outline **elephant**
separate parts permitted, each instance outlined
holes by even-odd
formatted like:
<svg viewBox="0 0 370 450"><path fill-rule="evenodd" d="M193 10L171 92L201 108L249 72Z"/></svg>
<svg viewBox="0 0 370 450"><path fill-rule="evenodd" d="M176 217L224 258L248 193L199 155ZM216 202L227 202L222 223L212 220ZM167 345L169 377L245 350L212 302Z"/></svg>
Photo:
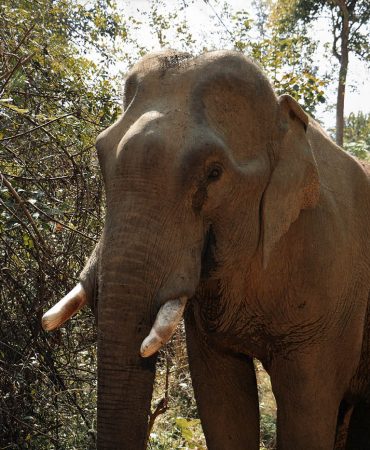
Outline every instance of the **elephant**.
<svg viewBox="0 0 370 450"><path fill-rule="evenodd" d="M106 219L101 237L81 274L76 288L43 316L43 327L49 331L59 326L86 304L93 305L97 317L98 339L97 449L102 450L137 450L145 448L157 352L170 339L183 316L190 371L202 426L209 450L255 450L259 448L259 408L254 359L260 360L269 374L277 404L277 446L279 450L370 449L370 181L368 168L340 149L289 94L277 95L259 65L240 53L226 50L207 52L199 56L169 50L147 55L132 67L125 80L122 117L97 137L96 146L106 193Z"/></svg>

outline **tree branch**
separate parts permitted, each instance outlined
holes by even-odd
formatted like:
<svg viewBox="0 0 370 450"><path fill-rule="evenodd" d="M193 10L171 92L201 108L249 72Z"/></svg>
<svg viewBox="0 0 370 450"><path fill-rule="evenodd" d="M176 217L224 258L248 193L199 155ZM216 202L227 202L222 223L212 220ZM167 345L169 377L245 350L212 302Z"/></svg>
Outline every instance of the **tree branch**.
<svg viewBox="0 0 370 450"><path fill-rule="evenodd" d="M32 203L28 201L26 202L30 205L37 211L53 222L54 222L69 230L82 236L96 243L97 241L95 238L91 237L80 231L71 227L68 225L52 217L42 210Z"/></svg>
<svg viewBox="0 0 370 450"><path fill-rule="evenodd" d="M339 20L337 16L335 16L335 14L333 10L332 9L331 13L333 32L333 39L332 52L335 57L340 61L341 59L341 54L338 52L337 45L339 37L336 32L339 28Z"/></svg>
<svg viewBox="0 0 370 450"><path fill-rule="evenodd" d="M25 181L52 181L57 180L68 179L72 178L72 175L68 175L51 177L41 176L43 177L28 177L17 175L10 174L2 172L4 176Z"/></svg>
<svg viewBox="0 0 370 450"><path fill-rule="evenodd" d="M36 22L34 22L31 26L25 33L15 49L14 49L13 53L17 53L18 51L25 41L35 27L36 26Z"/></svg>
<svg viewBox="0 0 370 450"><path fill-rule="evenodd" d="M13 187L12 185L2 173L0 173L1 179L2 181L16 200L19 205L28 219L38 238L41 244L41 248L45 251L49 251L49 250L46 244L35 223L27 208L25 206L25 201L21 198Z"/></svg>
<svg viewBox="0 0 370 450"><path fill-rule="evenodd" d="M19 133L15 135L1 139L0 138L0 142L2 142L12 140L25 135L33 133L36 130L44 127L50 124L60 120L66 117L75 115L73 114L75 113L69 113L56 118L51 120L43 124L37 126L31 129L21 133Z"/></svg>
<svg viewBox="0 0 370 450"><path fill-rule="evenodd" d="M15 66L13 68L7 76L0 90L0 97L3 95L5 88L14 74L19 68L20 66L24 64L35 55L35 52L31 54L22 59L19 59Z"/></svg>
<svg viewBox="0 0 370 450"><path fill-rule="evenodd" d="M26 223L13 211L4 203L2 199L0 199L0 202L3 206L9 213L10 214L17 219L17 220L28 233L32 238L35 244L35 247L37 251L39 251L39 247L36 239L34 239L34 237Z"/></svg>

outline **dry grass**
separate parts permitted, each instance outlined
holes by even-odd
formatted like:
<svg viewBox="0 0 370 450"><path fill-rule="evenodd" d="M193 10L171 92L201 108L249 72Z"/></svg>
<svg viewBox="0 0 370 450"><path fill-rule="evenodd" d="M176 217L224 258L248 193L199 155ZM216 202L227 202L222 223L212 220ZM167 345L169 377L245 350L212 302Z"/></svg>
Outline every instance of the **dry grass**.
<svg viewBox="0 0 370 450"><path fill-rule="evenodd" d="M272 392L270 378L266 371L263 368L260 362L256 361L255 364L258 386L259 399L261 423L261 449L275 449L276 445L276 441L275 437L276 431L276 403L275 398Z"/></svg>

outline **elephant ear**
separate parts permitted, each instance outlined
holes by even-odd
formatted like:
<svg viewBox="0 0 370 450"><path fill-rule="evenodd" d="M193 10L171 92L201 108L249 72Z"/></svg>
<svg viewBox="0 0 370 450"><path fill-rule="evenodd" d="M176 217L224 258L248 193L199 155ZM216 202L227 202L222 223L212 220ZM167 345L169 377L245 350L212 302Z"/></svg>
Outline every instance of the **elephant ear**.
<svg viewBox="0 0 370 450"><path fill-rule="evenodd" d="M320 185L316 162L306 135L309 118L296 101L288 95L282 95L279 99L279 109L278 124L280 128L276 161L270 180L264 195L263 204L263 267L267 267L271 251L282 236L287 232L291 225L298 217L302 209L313 208L318 201Z"/></svg>

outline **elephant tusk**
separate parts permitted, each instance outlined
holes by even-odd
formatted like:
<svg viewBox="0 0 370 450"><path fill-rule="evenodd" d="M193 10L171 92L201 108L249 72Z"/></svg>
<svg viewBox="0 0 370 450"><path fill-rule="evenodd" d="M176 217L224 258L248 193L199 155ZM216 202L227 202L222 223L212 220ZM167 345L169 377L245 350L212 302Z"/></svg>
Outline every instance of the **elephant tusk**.
<svg viewBox="0 0 370 450"><path fill-rule="evenodd" d="M160 308L153 326L149 334L142 343L140 353L142 357L148 357L152 355L171 339L183 315L187 299L186 297L179 297L181 298L168 301Z"/></svg>
<svg viewBox="0 0 370 450"><path fill-rule="evenodd" d="M42 326L44 330L50 331L55 329L59 327L76 313L86 304L87 300L86 292L81 283L78 283L72 290L55 305L43 315L42 320Z"/></svg>

